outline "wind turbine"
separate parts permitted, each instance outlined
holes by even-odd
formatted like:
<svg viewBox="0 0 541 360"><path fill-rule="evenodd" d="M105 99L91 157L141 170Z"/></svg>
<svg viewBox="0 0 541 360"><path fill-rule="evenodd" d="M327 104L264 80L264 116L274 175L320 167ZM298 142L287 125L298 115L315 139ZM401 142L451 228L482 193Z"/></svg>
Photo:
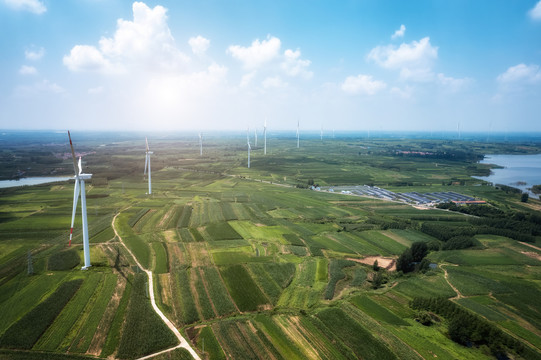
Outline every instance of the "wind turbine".
<svg viewBox="0 0 541 360"><path fill-rule="evenodd" d="M322 140L323 134L323 127L321 123L320 134L320 140Z"/></svg>
<svg viewBox="0 0 541 360"><path fill-rule="evenodd" d="M248 128L247 135L247 144L248 156L247 167L250 168L250 157L251 147L249 137L249 130Z"/></svg>
<svg viewBox="0 0 541 360"><path fill-rule="evenodd" d="M297 148L301 147L298 145L300 145L299 138L299 121L298 119L297 126L296 136L297 138Z"/></svg>
<svg viewBox="0 0 541 360"><path fill-rule="evenodd" d="M257 139L258 141L257 132L257 128L255 128L254 131L254 135L255 139L254 141L255 143L254 145L257 149Z"/></svg>
<svg viewBox="0 0 541 360"><path fill-rule="evenodd" d="M75 176L75 183L73 204L72 217L69 241L69 246L71 246L72 235L78 200L79 196L81 197L82 226L84 258L84 265L81 270L87 270L91 265L90 261L88 228L86 203L85 184L85 180L90 180L93 174L86 174L82 173L81 157L79 157L79 161L77 165L74 149L69 131L68 130L68 135L72 154Z"/></svg>
<svg viewBox="0 0 541 360"><path fill-rule="evenodd" d="M150 155L154 153L153 152L149 150L149 147L147 138L145 138L146 144L146 158L145 162L144 175L146 175L148 168L148 193L150 196L151 192L151 172Z"/></svg>
<svg viewBox="0 0 541 360"><path fill-rule="evenodd" d="M200 152L200 156L204 155L202 153L202 134L203 133L199 132L199 138Z"/></svg>
<svg viewBox="0 0 541 360"><path fill-rule="evenodd" d="M266 139L266 131L267 123L267 119L265 119L264 128L264 152L265 156L267 152Z"/></svg>

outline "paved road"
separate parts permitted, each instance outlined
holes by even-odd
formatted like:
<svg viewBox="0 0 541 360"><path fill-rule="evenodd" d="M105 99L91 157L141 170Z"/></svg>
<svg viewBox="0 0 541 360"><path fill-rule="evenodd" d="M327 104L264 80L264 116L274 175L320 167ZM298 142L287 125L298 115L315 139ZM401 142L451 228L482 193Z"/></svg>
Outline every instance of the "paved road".
<svg viewBox="0 0 541 360"><path fill-rule="evenodd" d="M159 315L162 320L171 330L175 335L179 341L179 345L162 351L139 358L138 360L149 359L158 355L172 351L179 348L184 348L189 351L193 358L197 360L201 360L199 356L185 339L174 325L163 313L156 305L154 292L152 271L145 269L139 262L135 256L128 247L127 247L118 233L115 226L115 221L118 214L116 214L112 221L112 227L116 236L124 247L130 254L133 258L138 266L148 275L149 282L149 292L152 306L155 312Z"/></svg>

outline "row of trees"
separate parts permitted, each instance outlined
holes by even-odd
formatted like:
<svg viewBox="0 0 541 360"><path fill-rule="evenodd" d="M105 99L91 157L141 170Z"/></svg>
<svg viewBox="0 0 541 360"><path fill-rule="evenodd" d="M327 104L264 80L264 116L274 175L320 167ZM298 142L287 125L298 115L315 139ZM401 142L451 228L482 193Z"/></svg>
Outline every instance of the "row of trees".
<svg viewBox="0 0 541 360"><path fill-rule="evenodd" d="M428 269L430 263L426 257L428 253L429 249L426 242L414 242L411 247L404 250L397 260L396 266L397 270L406 273L411 272L415 270L417 263L419 271L424 271Z"/></svg>
<svg viewBox="0 0 541 360"><path fill-rule="evenodd" d="M487 346L494 355L499 358L508 358L506 352L511 351L527 359L541 359L540 355L524 345L518 340L504 332L494 325L482 318L474 314L457 304L445 298L419 298L413 299L410 305L413 309L429 311L433 312L443 317L447 320L449 337L454 341L465 346Z"/></svg>

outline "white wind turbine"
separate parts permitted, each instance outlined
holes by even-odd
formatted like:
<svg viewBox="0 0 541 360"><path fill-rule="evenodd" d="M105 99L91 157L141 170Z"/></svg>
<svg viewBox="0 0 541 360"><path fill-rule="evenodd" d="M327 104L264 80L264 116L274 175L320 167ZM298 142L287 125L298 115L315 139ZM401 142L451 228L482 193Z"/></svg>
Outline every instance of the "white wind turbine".
<svg viewBox="0 0 541 360"><path fill-rule="evenodd" d="M257 128L255 128L254 131L254 145L257 149L257 139L258 141L257 132Z"/></svg>
<svg viewBox="0 0 541 360"><path fill-rule="evenodd" d="M247 135L247 144L248 156L247 167L250 168L250 157L251 147L249 137L249 130L248 128Z"/></svg>
<svg viewBox="0 0 541 360"><path fill-rule="evenodd" d="M299 135L299 121L298 119L297 126L296 136L297 138L297 148L301 147L300 146Z"/></svg>
<svg viewBox="0 0 541 360"><path fill-rule="evenodd" d="M202 134L203 133L199 132L199 138L200 152L200 156L204 155L202 153Z"/></svg>
<svg viewBox="0 0 541 360"><path fill-rule="evenodd" d="M75 183L73 205L71 225L69 241L69 246L71 246L72 235L78 200L79 196L81 197L82 226L84 258L84 265L81 270L87 270L91 265L90 261L88 228L86 203L85 184L85 180L90 180L93 174L86 174L82 173L81 156L79 159L78 165L77 162L70 134L68 130L68 135L72 154L75 176Z"/></svg>
<svg viewBox="0 0 541 360"><path fill-rule="evenodd" d="M264 129L264 152L265 156L267 152L266 141L266 133L267 121L265 118Z"/></svg>
<svg viewBox="0 0 541 360"><path fill-rule="evenodd" d="M323 127L321 123L320 134L320 140L322 140L323 134Z"/></svg>
<svg viewBox="0 0 541 360"><path fill-rule="evenodd" d="M146 175L147 174L147 170L148 168L148 193L150 196L151 192L151 172L150 155L154 153L153 152L149 150L149 147L147 138L145 138L146 144L146 158L145 162L144 175Z"/></svg>

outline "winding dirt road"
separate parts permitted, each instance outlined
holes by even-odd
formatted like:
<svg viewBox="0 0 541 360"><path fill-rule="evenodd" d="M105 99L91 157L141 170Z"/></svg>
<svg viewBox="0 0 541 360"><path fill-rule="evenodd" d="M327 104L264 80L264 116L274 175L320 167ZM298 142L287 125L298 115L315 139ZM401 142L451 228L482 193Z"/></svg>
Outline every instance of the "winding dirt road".
<svg viewBox="0 0 541 360"><path fill-rule="evenodd" d="M118 212L113 218L112 223L112 227L116 236L124 247L132 257L136 263L148 276L149 292L152 306L155 312L159 315L162 320L169 328L175 335L179 341L179 345L174 347L139 358L139 360L148 359L152 358L161 354L169 352L179 348L184 348L189 351L193 358L197 360L201 360L199 356L185 339L174 325L163 313L156 305L154 292L152 271L145 269L140 263L135 256L128 247L127 247L118 233L115 225L115 221L118 215Z"/></svg>

